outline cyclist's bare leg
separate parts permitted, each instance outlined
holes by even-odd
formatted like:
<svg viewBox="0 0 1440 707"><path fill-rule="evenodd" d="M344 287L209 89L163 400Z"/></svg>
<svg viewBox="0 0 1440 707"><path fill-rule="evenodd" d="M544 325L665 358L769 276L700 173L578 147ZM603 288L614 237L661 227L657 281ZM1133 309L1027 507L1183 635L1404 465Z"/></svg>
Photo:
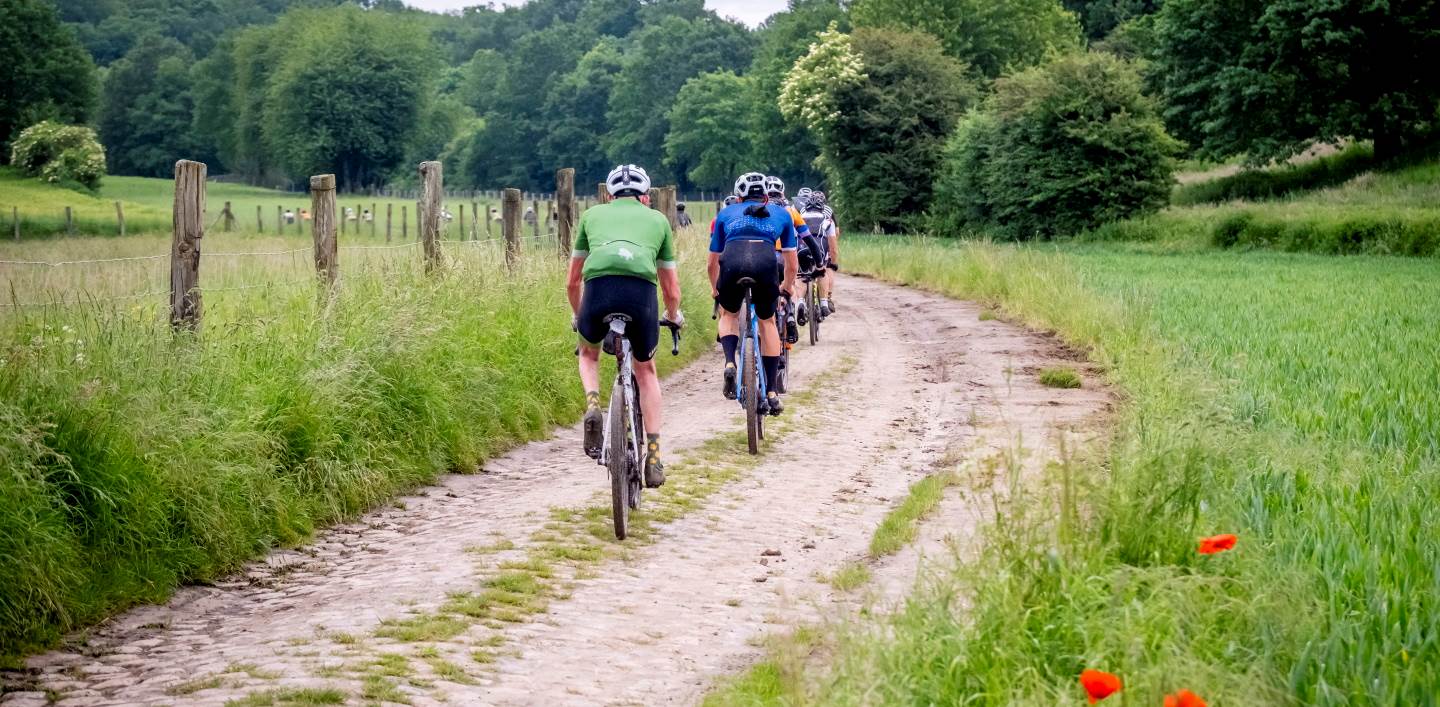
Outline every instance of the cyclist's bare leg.
<svg viewBox="0 0 1440 707"><path fill-rule="evenodd" d="M599 390L600 381L599 362L602 349L598 346L592 346L582 340L579 345L580 352L578 358L579 373L585 393L595 392Z"/></svg>
<svg viewBox="0 0 1440 707"><path fill-rule="evenodd" d="M636 380L644 422L645 432L650 435L657 435L661 432L662 420L662 392L654 360L643 362L635 361L633 369Z"/></svg>
<svg viewBox="0 0 1440 707"><path fill-rule="evenodd" d="M773 317L759 320L761 351L761 356L780 356L782 352L781 338Z"/></svg>
<svg viewBox="0 0 1440 707"><path fill-rule="evenodd" d="M586 396L586 410L582 425L584 436L583 446L586 453L598 459L601 445L603 420L600 409L599 384L600 374L599 369L600 347L590 345L582 339L579 344L578 364L580 377Z"/></svg>

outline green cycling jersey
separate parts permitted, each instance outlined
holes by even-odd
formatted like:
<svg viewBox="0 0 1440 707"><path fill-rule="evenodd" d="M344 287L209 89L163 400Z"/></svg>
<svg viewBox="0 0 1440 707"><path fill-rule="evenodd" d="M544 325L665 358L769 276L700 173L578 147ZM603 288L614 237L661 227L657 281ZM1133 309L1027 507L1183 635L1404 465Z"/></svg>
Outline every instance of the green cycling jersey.
<svg viewBox="0 0 1440 707"><path fill-rule="evenodd" d="M673 269L676 265L674 236L667 217L634 199L619 199L610 203L592 207L584 212L578 226L573 257L584 260L583 276L586 281L603 276L626 276L644 279L652 283L657 283L657 269Z"/></svg>

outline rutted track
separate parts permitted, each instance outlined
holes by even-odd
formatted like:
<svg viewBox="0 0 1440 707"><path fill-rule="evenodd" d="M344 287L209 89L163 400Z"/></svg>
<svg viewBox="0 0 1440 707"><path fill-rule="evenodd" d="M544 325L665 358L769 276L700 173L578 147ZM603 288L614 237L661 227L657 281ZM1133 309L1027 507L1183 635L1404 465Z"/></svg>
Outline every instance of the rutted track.
<svg viewBox="0 0 1440 707"><path fill-rule="evenodd" d="M464 666L473 679L455 681L428 674L402 692L412 704L692 703L716 678L743 668L758 656L757 638L824 615L828 606L852 601L821 580L849 561L862 558L874 527L914 482L943 459L980 459L1023 442L1027 470L1055 456L1055 431L1088 431L1109 399L1103 391L1040 388L1031 371L1066 354L1047 338L996 321L980 321L976 306L850 277L841 282L842 311L823 328L821 347L797 346L792 388L818 387L818 400L792 411L798 418L757 467L689 514L661 529L658 540L573 582L567 596L528 623L479 627L434 645L443 656L464 655L487 636L501 633L507 638L498 663ZM243 575L215 586L186 588L166 605L135 609L57 651L31 658L27 692L6 695L4 705L218 704L266 689L334 686L362 704L357 680L326 669L399 649L383 639L352 640L372 633L382 620L437 608L451 592L467 591L507 553L478 557L464 548L504 538L519 543L546 525L551 507L581 507L605 489L603 470L578 454L578 431L568 428L550 441L528 445L489 463L482 474L457 476L360 521L325 532L304 550L278 552ZM719 399L715 359L711 357L667 380L667 457L674 459L720 432L742 429L738 406ZM893 596L910 584L920 557L948 536L961 549L973 541L989 479L974 478L953 492L922 533L917 548L873 564L878 586Z"/></svg>

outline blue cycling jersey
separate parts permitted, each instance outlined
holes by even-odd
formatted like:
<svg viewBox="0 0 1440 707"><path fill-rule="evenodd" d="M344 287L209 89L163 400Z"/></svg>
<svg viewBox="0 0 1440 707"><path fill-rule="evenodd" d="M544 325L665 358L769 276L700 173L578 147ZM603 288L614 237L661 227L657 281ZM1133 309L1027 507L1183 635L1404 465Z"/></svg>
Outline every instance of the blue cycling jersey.
<svg viewBox="0 0 1440 707"><path fill-rule="evenodd" d="M781 251L794 251L798 246L798 239L793 217L787 208L773 204L766 206L770 214L764 218L745 214L748 209L762 205L758 202L744 202L723 208L718 215L712 228L710 251L714 253L722 253L726 244L732 241L762 241L779 244Z"/></svg>

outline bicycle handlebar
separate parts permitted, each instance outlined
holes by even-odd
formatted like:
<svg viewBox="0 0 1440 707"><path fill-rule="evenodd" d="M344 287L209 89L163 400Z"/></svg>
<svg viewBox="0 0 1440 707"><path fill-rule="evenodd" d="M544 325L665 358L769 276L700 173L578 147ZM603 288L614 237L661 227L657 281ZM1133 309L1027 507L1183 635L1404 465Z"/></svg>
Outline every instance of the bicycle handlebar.
<svg viewBox="0 0 1440 707"><path fill-rule="evenodd" d="M675 323L668 320L663 317L658 324L663 327L670 329L672 337L672 356L678 356L681 337L681 327Z"/></svg>

